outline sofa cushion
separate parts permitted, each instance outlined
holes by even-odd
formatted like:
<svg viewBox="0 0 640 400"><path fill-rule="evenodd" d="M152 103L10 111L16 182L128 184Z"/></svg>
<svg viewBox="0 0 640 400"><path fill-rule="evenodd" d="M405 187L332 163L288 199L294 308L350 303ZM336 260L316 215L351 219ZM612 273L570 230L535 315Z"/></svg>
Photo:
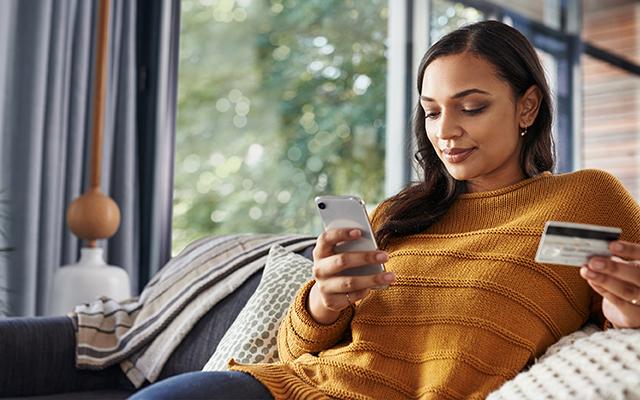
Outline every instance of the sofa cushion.
<svg viewBox="0 0 640 400"><path fill-rule="evenodd" d="M297 254L291 252L278 245L271 247L260 283L256 290L220 342L215 352L203 369L208 371L221 370L226 370L229 359L234 358L239 362L246 363L272 362L278 360L276 338L279 325L300 287L312 277L312 261Z"/></svg>
<svg viewBox="0 0 640 400"><path fill-rule="evenodd" d="M213 307L201 318L171 355L158 378L163 379L181 373L201 370L210 358L217 348L218 344L258 286L262 276L262 269L254 274L237 289ZM312 259L312 252L314 247L313 245L301 250L297 253L308 259Z"/></svg>
<svg viewBox="0 0 640 400"><path fill-rule="evenodd" d="M228 295L208 311L195 325L170 356L159 376L158 380L182 373L200 370L210 358L224 335L257 287L262 275L262 269L255 273L233 292Z"/></svg>

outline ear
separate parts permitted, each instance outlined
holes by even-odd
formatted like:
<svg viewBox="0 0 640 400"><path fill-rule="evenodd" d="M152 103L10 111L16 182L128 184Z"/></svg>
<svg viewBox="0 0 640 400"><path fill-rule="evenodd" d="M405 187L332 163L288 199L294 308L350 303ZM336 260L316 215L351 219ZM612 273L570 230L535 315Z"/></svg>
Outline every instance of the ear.
<svg viewBox="0 0 640 400"><path fill-rule="evenodd" d="M538 114L543 95L537 85L532 85L520 98L518 102L518 110L519 126L522 128L527 128L533 124Z"/></svg>

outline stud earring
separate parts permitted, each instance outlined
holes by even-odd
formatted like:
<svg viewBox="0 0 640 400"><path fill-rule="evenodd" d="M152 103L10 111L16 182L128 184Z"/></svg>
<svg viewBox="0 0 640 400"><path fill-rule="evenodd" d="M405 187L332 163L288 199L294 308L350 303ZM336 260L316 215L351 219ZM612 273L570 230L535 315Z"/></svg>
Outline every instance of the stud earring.
<svg viewBox="0 0 640 400"><path fill-rule="evenodd" d="M520 132L520 136L525 136L527 132L527 127L524 127L522 131Z"/></svg>

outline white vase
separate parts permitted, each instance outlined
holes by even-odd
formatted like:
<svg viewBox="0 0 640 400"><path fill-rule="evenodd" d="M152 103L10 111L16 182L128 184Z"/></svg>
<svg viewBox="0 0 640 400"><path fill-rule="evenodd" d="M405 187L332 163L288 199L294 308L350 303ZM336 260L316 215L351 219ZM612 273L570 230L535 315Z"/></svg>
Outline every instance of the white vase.
<svg viewBox="0 0 640 400"><path fill-rule="evenodd" d="M50 300L48 306L47 316L65 315L73 310L76 305L87 303L103 296L120 301L131 297L130 281L127 273L124 269L106 264L103 257L103 248L82 248L80 260L75 264L63 266L57 270L54 276Z"/></svg>

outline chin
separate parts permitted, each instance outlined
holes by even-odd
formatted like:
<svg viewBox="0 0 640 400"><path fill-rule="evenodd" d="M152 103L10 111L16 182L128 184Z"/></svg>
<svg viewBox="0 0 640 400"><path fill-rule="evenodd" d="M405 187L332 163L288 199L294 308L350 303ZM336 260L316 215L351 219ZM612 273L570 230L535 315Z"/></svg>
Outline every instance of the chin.
<svg viewBox="0 0 640 400"><path fill-rule="evenodd" d="M455 180L462 181L466 181L474 178L477 174L467 168L460 166L453 166L445 163L445 167L448 172Z"/></svg>

